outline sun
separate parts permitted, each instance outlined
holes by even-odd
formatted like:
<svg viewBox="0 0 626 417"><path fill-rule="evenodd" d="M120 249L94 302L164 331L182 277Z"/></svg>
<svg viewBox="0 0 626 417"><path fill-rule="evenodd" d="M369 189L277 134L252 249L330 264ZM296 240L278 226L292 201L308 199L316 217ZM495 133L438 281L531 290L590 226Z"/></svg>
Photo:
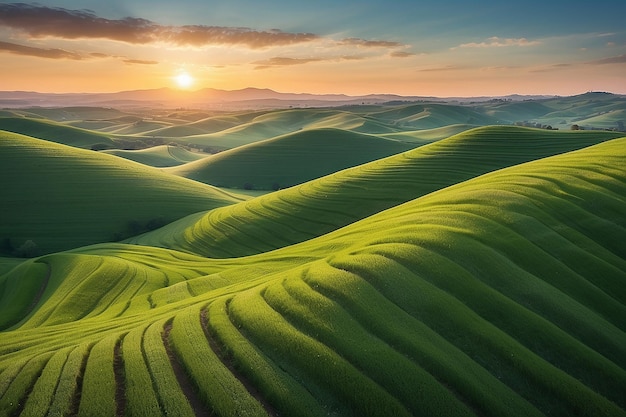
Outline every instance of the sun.
<svg viewBox="0 0 626 417"><path fill-rule="evenodd" d="M194 82L194 78L188 73L184 71L180 72L174 76L174 80L176 84L177 84L179 88L186 89L192 86Z"/></svg>

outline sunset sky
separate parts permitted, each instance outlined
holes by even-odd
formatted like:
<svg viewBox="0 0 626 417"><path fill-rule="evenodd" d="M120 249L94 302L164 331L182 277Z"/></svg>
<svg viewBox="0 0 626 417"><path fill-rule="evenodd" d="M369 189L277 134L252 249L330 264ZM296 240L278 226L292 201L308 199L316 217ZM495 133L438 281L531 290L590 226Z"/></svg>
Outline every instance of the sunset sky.
<svg viewBox="0 0 626 417"><path fill-rule="evenodd" d="M167 87L195 90L208 87L229 90L251 87L268 88L283 92L364 94L389 93L405 95L464 96L517 94L547 94L572 95L594 90L626 94L626 1L594 1L528 0L523 2L442 0L436 1L398 0L319 0L303 2L292 0L232 0L224 1L202 0L40 0L36 3L14 3L0 0L0 91L21 90L47 92L109 92Z"/></svg>

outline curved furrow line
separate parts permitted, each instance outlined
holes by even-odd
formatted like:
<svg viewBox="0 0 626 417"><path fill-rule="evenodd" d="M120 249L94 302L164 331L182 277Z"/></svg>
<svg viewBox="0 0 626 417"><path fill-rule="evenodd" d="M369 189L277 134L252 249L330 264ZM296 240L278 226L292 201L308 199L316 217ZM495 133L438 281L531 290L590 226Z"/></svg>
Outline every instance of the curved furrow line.
<svg viewBox="0 0 626 417"><path fill-rule="evenodd" d="M128 268L132 268L133 272L131 273L132 279L128 280L128 285L120 295L120 299L111 305L109 309L103 313L104 316L115 317L121 317L126 313L130 306L133 299L141 293L148 283L147 274L146 272L137 268L134 264L130 263Z"/></svg>
<svg viewBox="0 0 626 417"><path fill-rule="evenodd" d="M428 372L479 415L498 417L504 415L526 417L543 415L498 378L490 373L459 348L383 295L365 279L348 271L336 268L328 263L317 263L303 278L303 282L313 291L317 292L340 305L355 320L368 331L385 342L391 347L410 359Z"/></svg>
<svg viewBox="0 0 626 417"><path fill-rule="evenodd" d="M326 412L322 406L302 384L295 379L284 369L263 353L261 349L251 342L241 327L234 324L229 313L230 298L221 297L208 305L208 319L205 327L213 334L216 341L222 346L226 355L230 357L238 372L245 376L256 388L271 406L277 410L276 415L300 415L304 417L325 415Z"/></svg>
<svg viewBox="0 0 626 417"><path fill-rule="evenodd" d="M40 374L24 402L22 410L18 413L27 416L41 416L46 415L49 409L60 382L60 377L64 367L68 359L68 354L72 348L65 348L54 353L48 361Z"/></svg>
<svg viewBox="0 0 626 417"><path fill-rule="evenodd" d="M528 339L527 344L546 342L552 339L550 335L558 335L563 331L585 346L602 354L602 358L595 358L596 354L580 352L580 354L589 358L589 364L585 365L570 364L574 371L584 372L585 366L613 367L606 363L605 357L622 366L624 365L626 334L596 311L598 309L582 304L586 300L568 294L537 272L530 272L521 265L517 265L503 254L493 250L477 241L457 233L455 238L459 245L463 245L466 249L465 257L451 256L444 247L436 242L421 242L419 251L425 251L425 256L433 257L438 253L462 268L473 280L478 280L485 284L488 290L494 290L515 303L534 313L525 319L526 312L521 311L518 319L512 320L514 311L498 316L497 307L498 295L472 296L468 294L481 288L475 281L463 283L470 288L464 291L462 285L449 278L447 286L462 300L469 305L474 305L475 311L480 311L482 306L479 300L490 299L489 307L495 310L489 320L511 328L511 334L520 323L530 323L535 319L540 318L539 326L544 326L544 320L557 328L545 328L539 332L546 335L540 339L527 335ZM391 257L412 270L419 270L418 260L413 256L417 249L396 250L395 253L380 247L374 252ZM579 277L572 271L564 280L567 285ZM565 352L562 357L556 354L555 361L565 360L568 356ZM561 272L551 272L550 276L568 273L563 267ZM552 342L556 345L565 343L557 338ZM577 348L570 347L572 352L583 349L582 346ZM545 259L535 257L540 263L545 263ZM594 365L594 358L600 360ZM611 301L606 296L603 301Z"/></svg>
<svg viewBox="0 0 626 417"><path fill-rule="evenodd" d="M167 319L154 322L148 326L143 336L141 345L143 356L151 378L153 390L157 394L157 398L161 411L163 415L174 415L182 417L193 417L195 413L188 396L182 389L179 380L175 374L173 366L165 346L163 333L166 325L172 319Z"/></svg>
<svg viewBox="0 0 626 417"><path fill-rule="evenodd" d="M245 209L255 217L262 219L266 222L271 224L272 229L279 237L283 234L287 236L291 235L296 236L308 236L313 237L316 235L309 231L296 227L305 218L299 218L287 209L283 209L277 204L264 204L264 200L259 198L247 205ZM298 220L298 223L288 221L280 216L288 215L293 218ZM259 207L254 207L254 202L258 203ZM290 240L288 244L292 244ZM310 219L305 220L310 222Z"/></svg>
<svg viewBox="0 0 626 417"><path fill-rule="evenodd" d="M67 278L67 275L75 274L76 270L72 271L72 267L71 263L65 264L61 262L60 266L55 270L51 264L52 274L49 281L50 284L44 292L44 296L48 295L44 300L42 305L31 314L25 318L25 324L21 327L34 327L42 325L50 320L59 309L63 301L69 298L70 294L76 290L75 286L66 284L72 280ZM90 262L87 267L86 262L81 264L81 274L85 274L90 275L100 267L102 263L102 258L93 256L86 259ZM64 255L50 255L43 258L51 261L56 258L67 259ZM84 266L88 268L87 271L83 271Z"/></svg>
<svg viewBox="0 0 626 417"><path fill-rule="evenodd" d="M454 344L543 412L559 410L568 414L575 412L591 415L600 415L607 412L619 414L619 408L593 390L526 347L524 343L551 354L554 349L564 355L563 361L573 359L569 366L576 365L576 358L566 349L575 348L594 363L584 365L607 371L616 384L607 384L599 376L591 385L615 399L615 390L624 385L622 370L609 363L599 355L577 342L554 326L547 325L554 334L541 333L536 326L546 320L533 314L529 315L517 305L485 285L477 284L477 279L454 262L443 255L428 251L417 257L413 248L408 258L402 257L396 261L399 255L362 254L333 259L331 265L361 276L408 313L420 320ZM394 287L388 284L388 277L394 277ZM516 321L511 318L513 312L522 320ZM533 321L531 326L525 326L529 318ZM567 368L571 373L576 370Z"/></svg>
<svg viewBox="0 0 626 417"><path fill-rule="evenodd" d="M265 398L255 384L253 384L243 372L240 372L228 351L229 347L220 344L216 338L215 334L211 330L211 328L208 324L208 312L210 305L200 310L200 319L203 330L208 343L211 348L216 355L231 373L246 389L251 396L261 405L268 416L277 416L278 414L274 408Z"/></svg>
<svg viewBox="0 0 626 417"><path fill-rule="evenodd" d="M229 312L235 323L242 328L252 341L257 346L276 363L297 379L303 381L310 392L329 408L327 413L336 413L340 415L384 415L407 416L411 413L397 400L391 396L367 376L360 372L344 359L326 345L294 328L286 319L267 304L259 288L237 294L232 300L229 306ZM358 390L353 389L358 386Z"/></svg>
<svg viewBox="0 0 626 417"><path fill-rule="evenodd" d="M235 252L230 247L241 248L247 253L256 253L256 248L247 242L248 235L242 236L238 225L242 222L237 221L225 222L215 218L216 211L212 211L207 214L203 220L208 221L209 225L205 226L201 223L193 226L193 231L194 241L189 243L190 249L195 253L201 253L210 257L217 257L226 258L240 256Z"/></svg>
<svg viewBox="0 0 626 417"><path fill-rule="evenodd" d="M91 317L97 315L111 312L114 305L122 302L126 297L126 295L133 284L136 280L137 270L135 266L126 262L124 265L125 271L121 274L125 279L121 279L101 298L100 307L91 311L86 317Z"/></svg>
<svg viewBox="0 0 626 417"><path fill-rule="evenodd" d="M118 369L122 367L119 349L123 335L109 335L96 342L91 350L85 368L82 386L80 404L78 408L78 415L91 416L122 416L124 411L123 402L123 394L124 390L123 379L118 378L124 374Z"/></svg>
<svg viewBox="0 0 626 417"><path fill-rule="evenodd" d="M109 287L105 289L97 288L93 293L91 305L86 304L85 313L82 317L76 318L76 320L101 314L108 310L116 298L121 297L128 286L134 275L129 274L130 267L127 263L118 264L119 268L112 268L111 261L103 259L103 263L99 269L103 271L93 278L89 276L85 278L85 281L103 279L110 280L112 276L118 276L117 280L111 280ZM81 296L89 296L89 292L80 290Z"/></svg>
<svg viewBox="0 0 626 417"><path fill-rule="evenodd" d="M464 404L446 387L432 375L362 327L340 307L320 294L314 292L298 277L284 279L281 283L270 284L264 292L263 297L268 304L298 330L324 344L366 376L379 385L389 396L394 397L404 405L412 415L430 415L438 413L457 416L471 416L475 413Z"/></svg>
<svg viewBox="0 0 626 417"><path fill-rule="evenodd" d="M124 337L121 347L124 369L125 404L124 408L129 415L146 416L157 416L164 415L155 390L153 381L146 362L142 346L145 333L149 324L145 324L132 330Z"/></svg>
<svg viewBox="0 0 626 417"><path fill-rule="evenodd" d="M88 357L93 345L90 343L83 343L73 348L69 354L61 372L58 377L57 386L54 392L47 415L76 415L79 406L81 395L83 377Z"/></svg>
<svg viewBox="0 0 626 417"><path fill-rule="evenodd" d="M616 303L623 303L626 298L625 288L614 277L622 272L626 267L624 259L615 255L607 243L607 238L617 231L617 235L622 234L619 226L604 218L596 218L591 214L587 217L606 231L603 235L582 232L575 222L570 221L566 222L561 220L557 210L546 210L538 204L536 209L529 211L527 206L518 208L509 206L506 210L507 214L511 220L501 216L499 223L516 237L531 240L534 246L549 254L559 262L567 266L570 270L575 271L591 284L602 290L604 295L615 299ZM477 236L487 245L491 239L491 247L501 246L506 249L505 243L499 237ZM470 215L490 221L478 210L466 210L463 215ZM612 315L613 320L619 318L622 314ZM517 256L509 251L510 259ZM494 245L499 241L504 245ZM490 206L486 203L483 208Z"/></svg>
<svg viewBox="0 0 626 417"><path fill-rule="evenodd" d="M161 335L162 341L173 372L183 394L192 410L193 415L200 417L207 417L211 416L211 412L207 409L199 398L197 394L192 381L184 369L180 359L176 354L171 346L170 335L173 319L165 321Z"/></svg>
<svg viewBox="0 0 626 417"><path fill-rule="evenodd" d="M196 305L178 312L174 318L170 335L173 350L180 359L186 371L192 380L205 406L218 416L268 416L261 404L250 394L246 388L226 366L211 347L203 329L200 318L200 306Z"/></svg>
<svg viewBox="0 0 626 417"><path fill-rule="evenodd" d="M618 297L623 291L619 277L624 275L622 270L606 262L603 257L590 253L589 249L583 249L580 245L588 246L585 240L578 239L561 226L556 233L548 224L541 223L536 216L517 214L511 224L505 224L474 210L453 210L429 215L430 225L422 225L425 230L430 226L436 227L440 236L436 239L430 238L425 234L403 240L425 247L432 244L441 250L446 238L454 240L454 248L463 248L463 251L452 251L446 248L455 259L477 275L486 274L494 275L502 262L512 263L511 267L516 267L540 278L591 310L604 317L615 325L623 329L626 324L623 320L626 310ZM481 261L481 256L490 257L491 251L501 255L501 261L492 265ZM393 239L384 239L377 242L393 243ZM507 209L507 213L514 213L515 209ZM474 259L470 254L476 254Z"/></svg>
<svg viewBox="0 0 626 417"><path fill-rule="evenodd" d="M0 412L8 416L16 416L20 415L28 397L33 389L36 382L41 375L46 365L53 354L51 351L33 356L25 361L24 365L10 382L4 393L0 397Z"/></svg>

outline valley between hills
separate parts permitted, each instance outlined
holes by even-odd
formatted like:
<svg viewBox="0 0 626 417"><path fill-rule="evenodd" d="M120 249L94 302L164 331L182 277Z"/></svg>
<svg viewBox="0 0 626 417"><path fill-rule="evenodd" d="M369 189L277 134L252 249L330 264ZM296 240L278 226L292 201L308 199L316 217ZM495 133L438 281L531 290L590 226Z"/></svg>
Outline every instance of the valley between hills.
<svg viewBox="0 0 626 417"><path fill-rule="evenodd" d="M14 93L0 115L0 416L575 416L626 416L626 98L604 92L568 97L501 98L459 101L381 97L351 101L326 97L241 97L228 108L171 108L93 103L32 106L33 95Z"/></svg>

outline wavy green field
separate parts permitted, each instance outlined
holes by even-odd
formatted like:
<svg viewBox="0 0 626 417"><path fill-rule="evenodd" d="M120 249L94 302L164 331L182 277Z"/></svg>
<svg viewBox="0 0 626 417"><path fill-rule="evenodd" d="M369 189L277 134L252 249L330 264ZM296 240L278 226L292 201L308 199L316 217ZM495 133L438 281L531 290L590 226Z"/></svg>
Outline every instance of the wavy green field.
<svg viewBox="0 0 626 417"><path fill-rule="evenodd" d="M619 132L542 130L507 126L469 127L463 124L435 130L415 131L420 118L406 119L410 106L383 113L390 120L404 119L405 130L364 134L355 130L362 113L285 111L238 115L237 123L302 124L306 114L307 127L171 169L200 166L214 157L234 179L257 160L257 176L279 166L293 179L297 169L319 168L311 155L356 153L352 168L334 165L311 176L308 182L254 198L246 198L127 159L6 132L0 133L0 236L4 241L0 262L0 416L503 416L626 416L626 174L626 138ZM189 157L187 150L171 146L130 153L145 155L148 165L175 149L179 158ZM235 122L198 115L188 121L198 127ZM38 254L16 246L27 240L37 243ZM125 240L114 243L110 235L117 231ZM156 217L170 224L148 223Z"/></svg>
<svg viewBox="0 0 626 417"><path fill-rule="evenodd" d="M0 132L0 188L3 192L0 207L0 242L5 253L17 250L28 240L36 244L36 254L43 254L91 244L122 239L196 212L238 202L243 198L200 183L166 174L157 169L106 154L76 148L6 132Z"/></svg>
<svg viewBox="0 0 626 417"><path fill-rule="evenodd" d="M181 165L204 158L207 154L192 153L183 148L169 145L162 145L160 146L138 150L123 150L115 149L101 151L104 153L117 156L137 162L146 165L154 167L168 167Z"/></svg>
<svg viewBox="0 0 626 417"><path fill-rule="evenodd" d="M210 157L169 168L166 172L216 186L228 188L271 190L290 187L341 170L412 149L415 145L370 135L333 128L303 130L232 149Z"/></svg>

